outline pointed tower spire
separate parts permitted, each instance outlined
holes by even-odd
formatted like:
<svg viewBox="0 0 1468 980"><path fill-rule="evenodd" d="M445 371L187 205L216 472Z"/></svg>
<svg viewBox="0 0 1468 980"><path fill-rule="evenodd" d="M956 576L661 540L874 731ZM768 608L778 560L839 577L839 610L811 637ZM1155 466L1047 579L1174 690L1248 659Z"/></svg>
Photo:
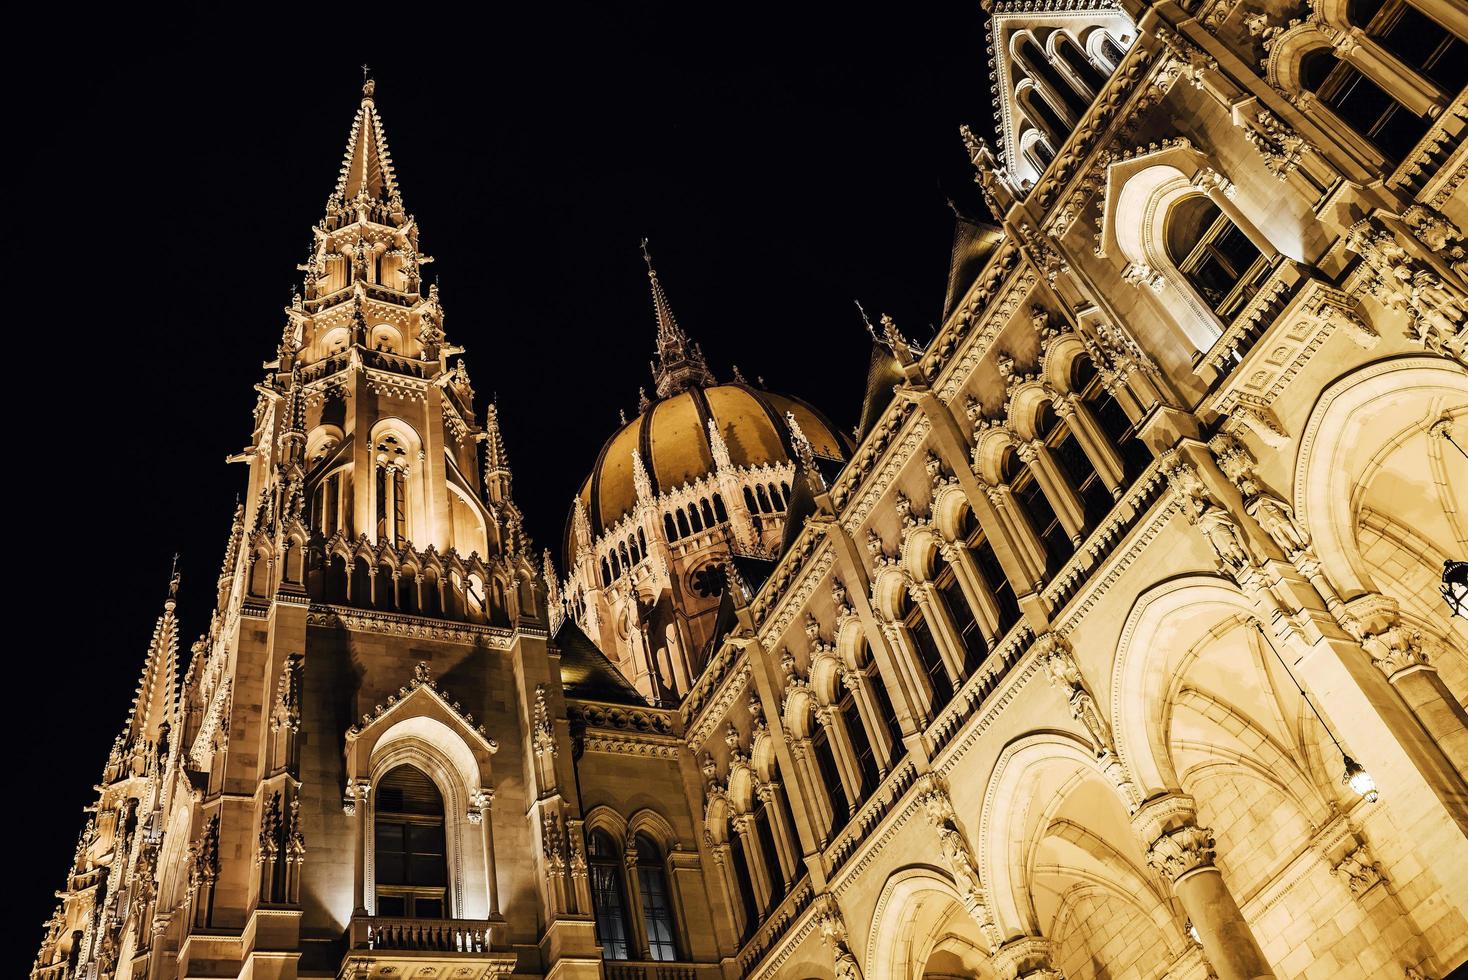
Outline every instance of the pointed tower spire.
<svg viewBox="0 0 1468 980"><path fill-rule="evenodd" d="M642 255L647 265L657 325L657 361L652 368L658 397L664 398L696 386L707 386L716 383L700 348L692 342L677 323L653 265L646 239L642 239Z"/></svg>
<svg viewBox="0 0 1468 980"><path fill-rule="evenodd" d="M497 403L493 401L487 406L483 439L485 446L484 479L486 496L493 502L502 502L511 498L512 478L505 441L499 424Z"/></svg>
<svg viewBox="0 0 1468 980"><path fill-rule="evenodd" d="M364 80L361 103L353 121L337 182L328 204L328 212L349 210L359 203L385 211L391 215L402 216L403 205L384 130L374 102L375 81L368 76Z"/></svg>
<svg viewBox="0 0 1468 980"><path fill-rule="evenodd" d="M178 656L178 626L175 614L179 576L176 554L163 612L155 625L133 701L107 767L105 778L108 782L146 772L146 752L159 741L161 728L172 718L175 706Z"/></svg>

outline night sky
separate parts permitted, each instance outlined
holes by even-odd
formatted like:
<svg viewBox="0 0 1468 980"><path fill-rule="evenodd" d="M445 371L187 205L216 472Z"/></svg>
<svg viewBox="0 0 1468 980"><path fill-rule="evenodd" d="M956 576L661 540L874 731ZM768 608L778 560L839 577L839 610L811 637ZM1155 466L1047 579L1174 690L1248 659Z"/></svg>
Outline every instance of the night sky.
<svg viewBox="0 0 1468 980"><path fill-rule="evenodd" d="M33 573L12 583L12 692L28 725L8 783L29 867L11 897L8 975L28 969L111 742L123 721L176 551L182 553L182 654L206 624L236 494L246 472L223 461L246 444L261 362L274 356L296 271L335 179L367 61L405 200L441 289L450 341L461 344L481 404L497 393L519 499L538 547L557 547L571 497L624 408L632 416L653 349L654 323L638 241L645 235L677 316L724 380L736 363L747 377L813 402L848 431L857 419L870 345L852 299L925 341L939 318L954 219L944 195L973 215L983 212L956 128L993 126L979 3L971 1L860 9L682 5L549 6L457 25L416 6L332 6L333 21L214 22L192 17L105 22L67 6L66 20L14 35L7 70L8 151L22 171L7 196L14 357L29 383L30 439L11 437L11 496L26 488L13 538Z"/></svg>

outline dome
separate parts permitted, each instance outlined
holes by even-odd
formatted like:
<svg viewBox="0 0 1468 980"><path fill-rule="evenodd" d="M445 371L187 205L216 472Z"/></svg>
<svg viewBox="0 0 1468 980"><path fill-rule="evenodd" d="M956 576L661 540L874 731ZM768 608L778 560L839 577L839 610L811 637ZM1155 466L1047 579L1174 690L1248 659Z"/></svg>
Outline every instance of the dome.
<svg viewBox="0 0 1468 980"><path fill-rule="evenodd" d="M707 423L712 419L728 450L732 464L737 467L789 462L795 459L785 418L791 412L818 456L834 459L847 459L848 442L820 412L800 399L761 390L743 382L691 387L652 403L643 413L613 434L601 449L592 473L583 482L578 492L594 538L629 514L636 503L632 455L635 449L643 460L655 494L701 479L715 470Z"/></svg>

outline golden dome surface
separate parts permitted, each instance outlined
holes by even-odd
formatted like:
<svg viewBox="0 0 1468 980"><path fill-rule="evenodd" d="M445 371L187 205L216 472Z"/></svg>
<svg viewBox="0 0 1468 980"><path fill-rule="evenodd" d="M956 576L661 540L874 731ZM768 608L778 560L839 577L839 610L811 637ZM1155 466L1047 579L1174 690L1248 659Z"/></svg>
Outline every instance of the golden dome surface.
<svg viewBox="0 0 1468 980"><path fill-rule="evenodd" d="M692 387L652 403L642 414L619 429L604 444L592 472L580 486L579 495L595 537L632 511L636 501L632 455L636 449L646 467L654 493L669 491L714 473L715 465L707 423L712 418L735 467L789 462L795 458L785 417L791 412L818 456L835 459L847 459L848 444L821 412L799 399L761 390L741 382Z"/></svg>

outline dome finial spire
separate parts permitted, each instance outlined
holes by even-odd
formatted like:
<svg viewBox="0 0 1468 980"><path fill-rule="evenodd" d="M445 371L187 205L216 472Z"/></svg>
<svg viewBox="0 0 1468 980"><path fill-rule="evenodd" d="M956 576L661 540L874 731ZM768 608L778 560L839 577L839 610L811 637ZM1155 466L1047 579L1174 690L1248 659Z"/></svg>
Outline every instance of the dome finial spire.
<svg viewBox="0 0 1468 980"><path fill-rule="evenodd" d="M657 361L652 368L658 397L667 397L695 386L707 386L716 383L699 346L691 341L677 323L652 261L646 237L641 240L642 254L647 265L657 325Z"/></svg>

